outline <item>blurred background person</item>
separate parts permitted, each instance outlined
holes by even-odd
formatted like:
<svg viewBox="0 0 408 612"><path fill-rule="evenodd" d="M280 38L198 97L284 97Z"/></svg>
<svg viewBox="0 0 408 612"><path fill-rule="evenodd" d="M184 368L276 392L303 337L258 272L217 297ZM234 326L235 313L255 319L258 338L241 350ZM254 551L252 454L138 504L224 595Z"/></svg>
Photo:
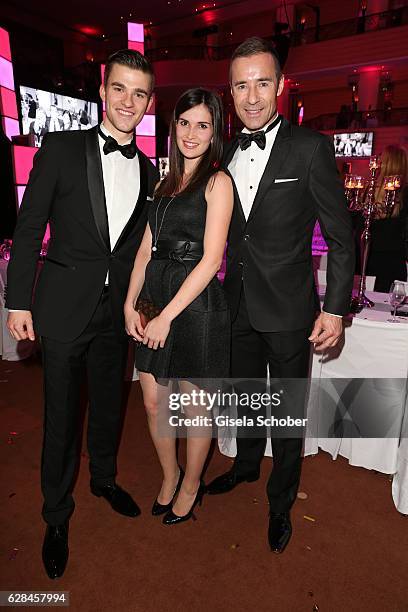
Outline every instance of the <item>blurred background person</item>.
<svg viewBox="0 0 408 612"><path fill-rule="evenodd" d="M64 111L62 116L62 120L63 128L62 126L63 131L67 131L71 130L71 125L72 123L70 113L66 110L67 111Z"/></svg>
<svg viewBox="0 0 408 612"><path fill-rule="evenodd" d="M408 172L407 152L401 147L394 145L389 145L384 150L381 156L381 166L377 183L376 198L377 208L375 217L371 227L371 243L367 266L367 275L376 276L375 291L388 293L392 282L396 280L407 281L407 262L408 218L407 212L408 206L408 188L407 184ZM391 175L401 175L401 188L396 195L396 202L392 213L388 217L385 205L384 177ZM359 229L358 236L360 236L364 220L360 214L358 224Z"/></svg>
<svg viewBox="0 0 408 612"><path fill-rule="evenodd" d="M47 130L46 126L47 118L46 114L43 108L39 107L37 111L35 119L31 122L29 130L29 134L34 134L35 142L35 146L41 146L42 140Z"/></svg>

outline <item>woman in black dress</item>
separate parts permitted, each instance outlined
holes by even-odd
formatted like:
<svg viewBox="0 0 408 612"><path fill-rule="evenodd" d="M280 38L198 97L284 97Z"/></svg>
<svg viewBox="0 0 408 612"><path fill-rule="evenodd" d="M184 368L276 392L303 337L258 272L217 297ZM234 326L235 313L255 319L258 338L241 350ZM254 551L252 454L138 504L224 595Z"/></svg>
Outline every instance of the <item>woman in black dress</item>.
<svg viewBox="0 0 408 612"><path fill-rule="evenodd" d="M154 515L165 514L163 523L174 524L192 517L195 504L201 501L204 490L201 475L211 442L211 427L187 428L187 461L185 475L177 463L175 436L160 430L163 419L169 422L168 393L174 379L178 379L179 392L188 393L201 387L197 379L223 378L229 375L230 330L229 311L223 290L216 276L221 265L233 206L232 182L226 174L218 170L222 155L222 103L216 93L198 87L185 92L177 102L171 127L170 172L158 185L148 213L148 222L142 243L136 256L125 307L126 331L137 341L136 360L151 434L163 471L162 487L152 509ZM184 408L185 416L205 416L205 406L198 411L190 405ZM178 497L173 505L173 499L178 491Z"/></svg>

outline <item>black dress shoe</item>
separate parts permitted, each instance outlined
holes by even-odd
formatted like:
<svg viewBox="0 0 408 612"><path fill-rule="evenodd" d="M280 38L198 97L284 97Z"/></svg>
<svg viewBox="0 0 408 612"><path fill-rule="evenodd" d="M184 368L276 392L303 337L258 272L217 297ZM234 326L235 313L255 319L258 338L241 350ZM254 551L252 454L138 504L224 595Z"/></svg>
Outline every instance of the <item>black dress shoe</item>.
<svg viewBox="0 0 408 612"><path fill-rule="evenodd" d="M207 492L212 495L225 493L230 491L236 487L239 484L243 482L253 482L259 479L259 472L251 472L244 476L238 475L234 469L231 469L230 471L219 476L212 481L207 487Z"/></svg>
<svg viewBox="0 0 408 612"><path fill-rule="evenodd" d="M122 515L130 517L137 517L142 512L129 494L116 484L97 487L91 484L91 492L98 497L104 497L115 511Z"/></svg>
<svg viewBox="0 0 408 612"><path fill-rule="evenodd" d="M179 471L179 476L177 484L173 494L172 498L168 504L160 504L156 499L153 504L151 512L153 516L158 516L164 514L170 510L171 510L173 501L175 496L179 490L181 486L184 476L184 472L180 466Z"/></svg>
<svg viewBox="0 0 408 612"><path fill-rule="evenodd" d="M68 543L68 522L65 523L57 526L48 525L46 531L42 551L42 558L47 574L50 579L54 579L63 576L68 559L69 552Z"/></svg>
<svg viewBox="0 0 408 612"><path fill-rule="evenodd" d="M268 535L269 544L272 552L279 554L283 552L287 545L292 535L292 527L289 512L283 513L270 513Z"/></svg>
<svg viewBox="0 0 408 612"><path fill-rule="evenodd" d="M169 510L167 514L163 518L163 524L168 525L174 525L188 520L192 517L195 521L196 519L194 512L194 509L197 504L202 505L202 501L203 497L206 492L206 486L202 480L191 508L187 514L182 516L179 516L174 513L172 509Z"/></svg>

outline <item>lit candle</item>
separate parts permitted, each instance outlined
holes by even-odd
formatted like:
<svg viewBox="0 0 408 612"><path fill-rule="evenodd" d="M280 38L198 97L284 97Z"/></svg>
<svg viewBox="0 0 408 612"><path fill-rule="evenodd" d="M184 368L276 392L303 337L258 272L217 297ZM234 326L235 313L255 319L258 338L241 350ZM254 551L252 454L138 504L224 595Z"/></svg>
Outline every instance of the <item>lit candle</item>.
<svg viewBox="0 0 408 612"><path fill-rule="evenodd" d="M371 156L369 162L369 168L372 169L377 169L379 166L380 165L378 156Z"/></svg>

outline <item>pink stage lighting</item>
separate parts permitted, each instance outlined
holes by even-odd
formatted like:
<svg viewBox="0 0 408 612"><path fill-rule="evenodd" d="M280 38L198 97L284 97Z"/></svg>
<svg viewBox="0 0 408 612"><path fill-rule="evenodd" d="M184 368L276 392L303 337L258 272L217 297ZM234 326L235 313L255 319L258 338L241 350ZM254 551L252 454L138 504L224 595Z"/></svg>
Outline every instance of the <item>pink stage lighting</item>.
<svg viewBox="0 0 408 612"><path fill-rule="evenodd" d="M155 115L145 115L139 125L137 126L136 131L137 136L155 136Z"/></svg>
<svg viewBox="0 0 408 612"><path fill-rule="evenodd" d="M128 41L145 43L144 42L144 25L140 23L138 23L128 22ZM130 45L129 48L131 48Z"/></svg>
<svg viewBox="0 0 408 612"><path fill-rule="evenodd" d="M2 28L0 28L0 56L6 59L7 60L11 61L11 55L8 32Z"/></svg>
<svg viewBox="0 0 408 612"><path fill-rule="evenodd" d="M128 48L131 49L138 51L142 54L144 54L144 43L133 41L128 41Z"/></svg>
<svg viewBox="0 0 408 612"><path fill-rule="evenodd" d="M6 135L10 140L14 136L20 135L20 126L18 120L7 117L3 117L2 120L3 124L3 128Z"/></svg>
<svg viewBox="0 0 408 612"><path fill-rule="evenodd" d="M151 158L155 157L156 153L156 141L155 137L147 136L137 136L136 142L138 147L146 156Z"/></svg>
<svg viewBox="0 0 408 612"><path fill-rule="evenodd" d="M1 115L15 119L18 119L18 114L16 101L15 92L0 86L0 107Z"/></svg>
<svg viewBox="0 0 408 612"><path fill-rule="evenodd" d="M14 83L13 70L11 61L7 60L0 56L0 85L5 87L10 90L14 90Z"/></svg>
<svg viewBox="0 0 408 612"><path fill-rule="evenodd" d="M15 183L18 185L25 185L28 183L29 175L33 165L33 158L38 149L36 147L14 146L13 149L14 170L15 176Z"/></svg>
<svg viewBox="0 0 408 612"><path fill-rule="evenodd" d="M26 187L26 185L17 185L16 188L17 193L17 197L18 207L20 207L24 194Z"/></svg>
<svg viewBox="0 0 408 612"><path fill-rule="evenodd" d="M155 120L155 105L154 102L148 114L144 116L144 118L136 129L136 144L143 153L153 160L155 159L156 155ZM128 48L144 53L144 25L141 23L128 22Z"/></svg>

